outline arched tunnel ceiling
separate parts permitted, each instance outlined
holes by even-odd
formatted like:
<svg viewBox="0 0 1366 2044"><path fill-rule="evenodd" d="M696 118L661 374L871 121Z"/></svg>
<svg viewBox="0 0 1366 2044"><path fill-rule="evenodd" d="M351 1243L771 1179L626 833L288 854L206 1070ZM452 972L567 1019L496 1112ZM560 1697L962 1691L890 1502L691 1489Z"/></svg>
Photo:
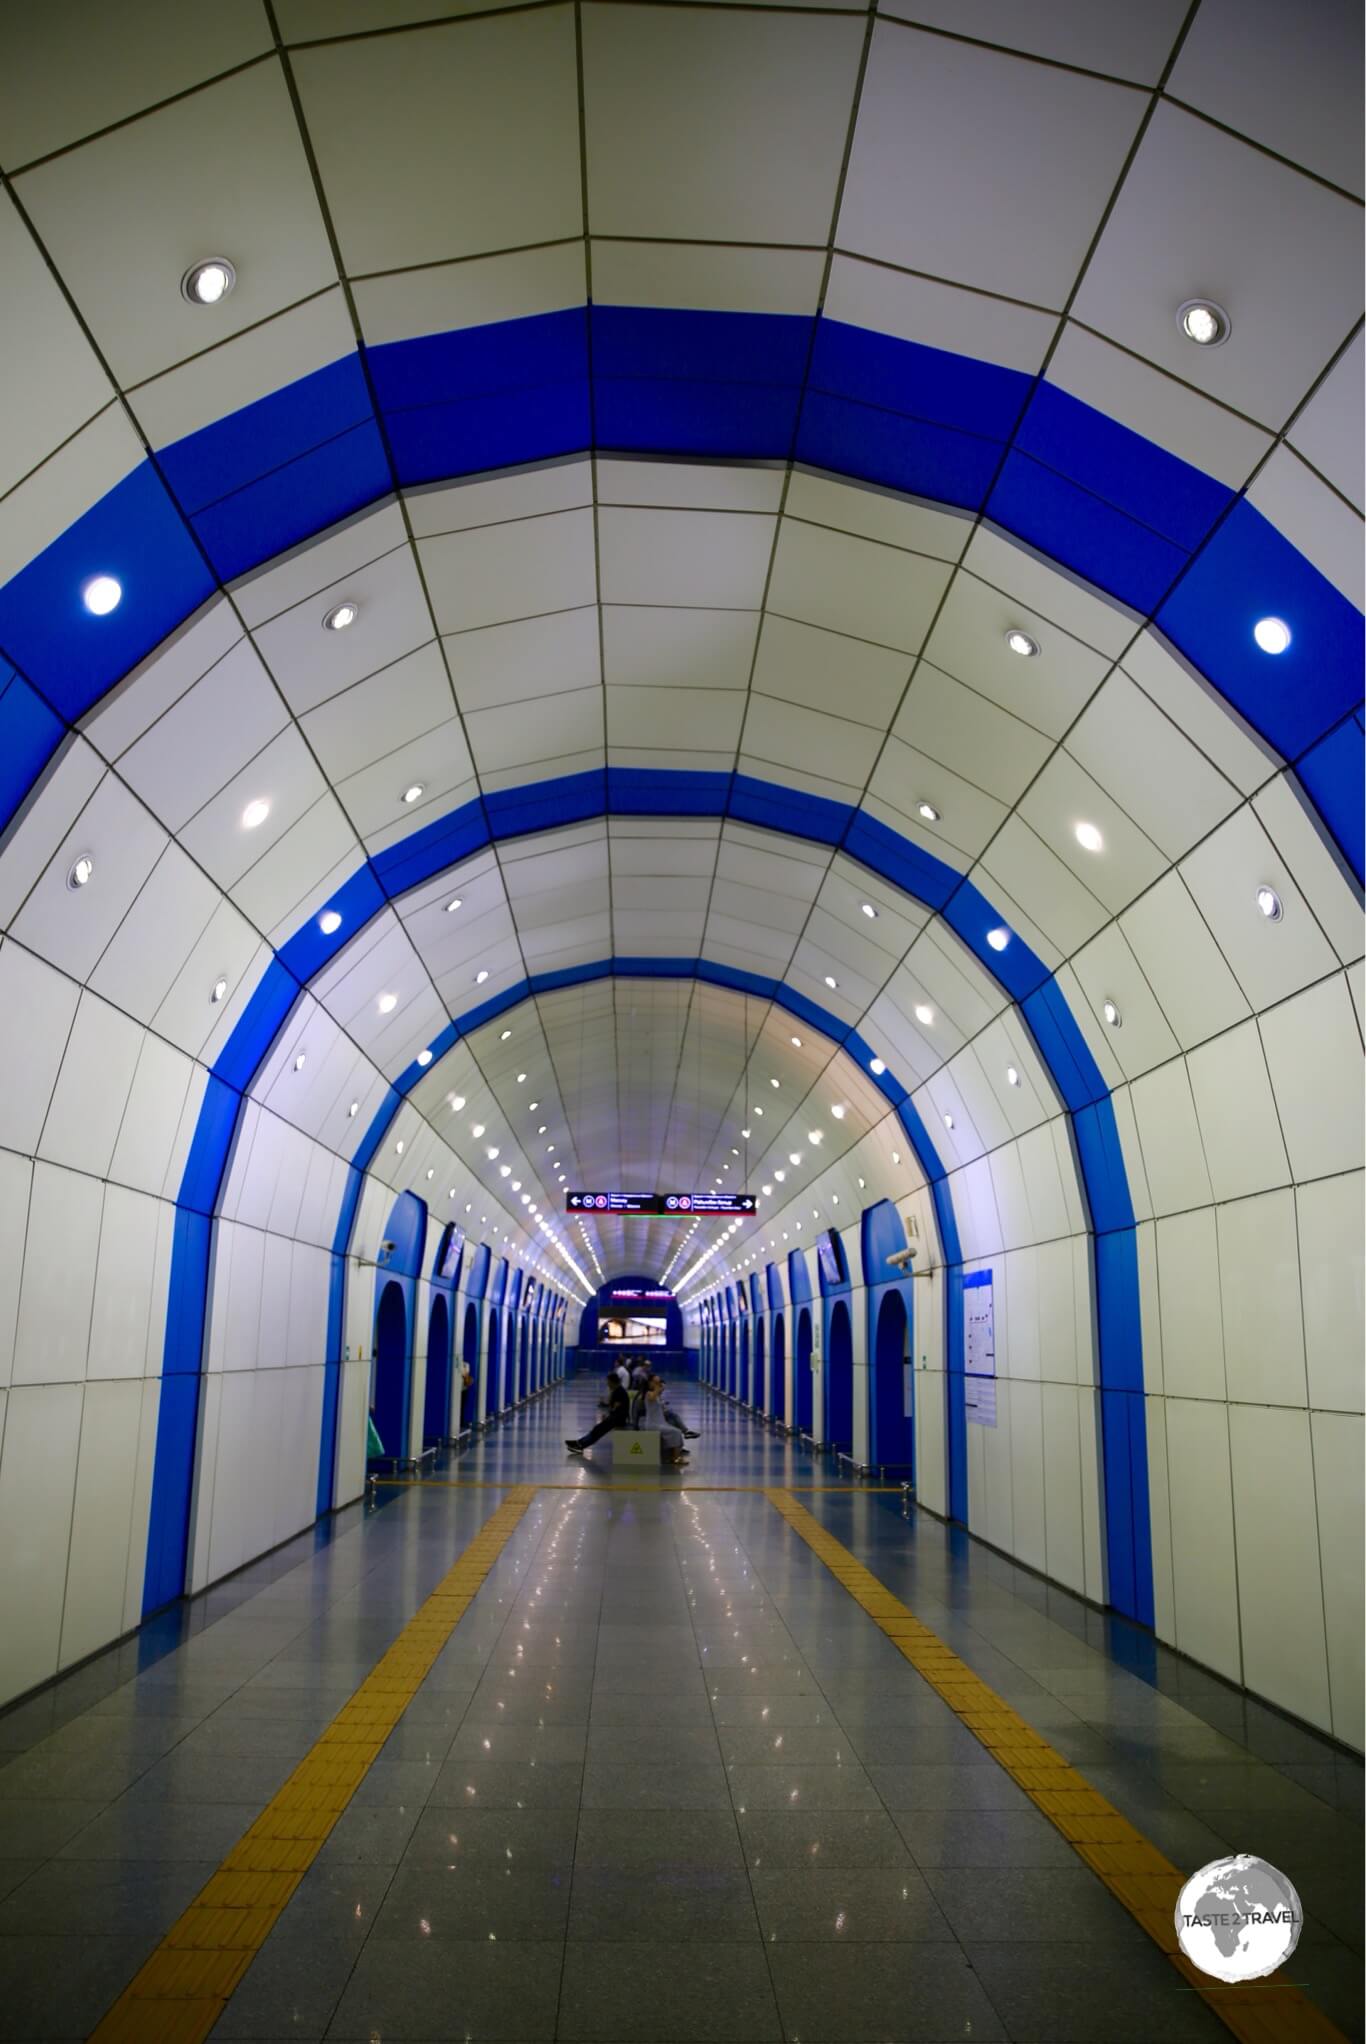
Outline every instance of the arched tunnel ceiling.
<svg viewBox="0 0 1366 2044"><path fill-rule="evenodd" d="M1335 138L1354 131L1350 10L1324 10L1310 91L1277 89L1307 59L1288 12L1203 0L1182 40L1184 4L1091 10L928 4L872 23L861 11L556 7L450 21L391 1L172 9L143 0L104 20L69 6L24 11L0 87L3 247L22 359L0 398L0 576L10 576L153 451L211 561L216 505L176 462L189 437L352 352L594 304L833 320L1048 383L1196 466L1280 527L1331 586L1358 602L1359 174ZM973 885L1067 991L1106 1076L1128 1075L1359 956L1359 925L1281 758L1120 604L979 515L781 459L653 459L597 422L598 451L551 458L490 428L499 473L404 488L238 577L185 627L92 711L51 777L2 910L14 938L198 1057L223 1047L265 965L356 871L465 804L596 771L737 776L860 812ZM611 960L697 960L785 985L873 1043L915 1088L999 1019L1010 1003L944 922L844 852L730 816L592 818L558 829L553 809L383 907L312 989L380 1095L447 1026L526 981ZM734 1129L756 1063L803 1101L832 1047L759 995L629 976L537 995L440 1054L409 1097L492 1196L511 1199L474 1121L514 1133L544 1213L559 1189L545 1144L580 1183L735 1184ZM675 1267L682 1228L596 1233L602 1266ZM1204 352L1180 338L1174 307L1200 289L1236 310L1234 339ZM176 288L189 261L222 250L239 269L231 298L193 309ZM297 1110L271 1103L346 1155L345 1085ZM1248 906L1264 880L1305 911L1272 936ZM100 883L73 907L66 866L90 844ZM360 430L329 396L317 447ZM630 359L601 370L629 417ZM359 606L350 631L321 629L341 599ZM1108 1043L1100 1015L1115 996L1126 1027ZM1010 628L1038 640L1032 660L1006 649ZM867 1087L860 1131L886 1111ZM1011 1054L1038 1063L1017 1019Z"/></svg>

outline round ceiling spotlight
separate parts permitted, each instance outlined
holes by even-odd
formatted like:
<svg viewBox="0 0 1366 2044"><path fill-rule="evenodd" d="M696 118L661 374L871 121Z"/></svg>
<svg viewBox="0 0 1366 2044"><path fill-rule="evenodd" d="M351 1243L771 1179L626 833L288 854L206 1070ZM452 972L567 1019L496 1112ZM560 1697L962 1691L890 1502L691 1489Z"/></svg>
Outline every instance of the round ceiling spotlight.
<svg viewBox="0 0 1366 2044"><path fill-rule="evenodd" d="M1012 1087L1019 1087L1021 1081L1018 1069L1013 1066L1006 1067L1006 1073L1007 1083Z"/></svg>
<svg viewBox="0 0 1366 2044"><path fill-rule="evenodd" d="M484 984L488 979L490 975L489 970L485 968L481 968L475 975L475 985Z"/></svg>
<svg viewBox="0 0 1366 2044"><path fill-rule="evenodd" d="M459 897L454 897L444 905L446 914L455 913L462 905L462 899Z"/></svg>
<svg viewBox="0 0 1366 2044"><path fill-rule="evenodd" d="M204 259L190 267L182 278L180 287L183 297L190 303L197 306L213 306L232 292L237 276L233 264L225 257L215 256Z"/></svg>
<svg viewBox="0 0 1366 2044"><path fill-rule="evenodd" d="M1283 905L1277 892L1268 885L1262 885L1257 889L1256 900L1259 911L1269 921L1279 921L1283 914Z"/></svg>
<svg viewBox="0 0 1366 2044"><path fill-rule="evenodd" d="M884 1061L877 1057L873 1057L869 1063L869 1069L876 1076L880 1076L884 1074L887 1068Z"/></svg>
<svg viewBox="0 0 1366 2044"><path fill-rule="evenodd" d="M304 1067L306 1060L306 1053L301 1052L295 1057L293 1068L296 1072L301 1071Z"/></svg>
<svg viewBox="0 0 1366 2044"><path fill-rule="evenodd" d="M1076 840L1081 847L1089 852L1096 853L1102 850L1104 841L1101 831L1092 823L1083 821L1074 825L1074 833Z"/></svg>
<svg viewBox="0 0 1366 2044"><path fill-rule="evenodd" d="M916 1020L924 1026L931 1026L935 1020L933 1008L926 1004L917 1004L914 1010Z"/></svg>
<svg viewBox="0 0 1366 2044"><path fill-rule="evenodd" d="M802 1039L794 1034L790 1039L792 1047L800 1049L802 1046Z"/></svg>
<svg viewBox="0 0 1366 2044"><path fill-rule="evenodd" d="M991 950L999 953L1004 951L1008 946L1010 941L1010 934L1004 927L997 927L987 932L986 941Z"/></svg>
<svg viewBox="0 0 1366 2044"><path fill-rule="evenodd" d="M1289 626L1280 617L1268 616L1256 621L1253 632L1254 640L1262 651L1273 656L1282 654L1290 646L1292 635Z"/></svg>
<svg viewBox="0 0 1366 2044"><path fill-rule="evenodd" d="M1122 1013L1117 1003L1112 999L1106 998L1102 1005L1102 1012L1107 1025L1113 1028L1118 1028L1122 1026Z"/></svg>
<svg viewBox="0 0 1366 2044"><path fill-rule="evenodd" d="M116 578L107 574L97 574L86 581L81 590L82 600L87 611L92 615L102 617L110 614L117 608L122 598L122 586Z"/></svg>
<svg viewBox="0 0 1366 2044"><path fill-rule="evenodd" d="M830 1112L833 1118L837 1120L844 1120L846 1111L843 1105L837 1103L831 1107Z"/></svg>
<svg viewBox="0 0 1366 2044"><path fill-rule="evenodd" d="M87 885L93 875L94 863L92 855L86 853L78 856L71 865L67 878L67 884L70 889L77 890Z"/></svg>
<svg viewBox="0 0 1366 2044"><path fill-rule="evenodd" d="M926 800L919 800L917 804L917 812L922 819L933 824L940 820L941 813L935 805Z"/></svg>
<svg viewBox="0 0 1366 2044"><path fill-rule="evenodd" d="M824 983L827 988L831 990L837 990L838 986L838 981L833 975L826 975L824 978Z"/></svg>
<svg viewBox="0 0 1366 2044"><path fill-rule="evenodd" d="M1009 649L1014 653L1025 658L1037 657L1040 652L1040 646L1034 638L1020 628L1012 628L1005 633L1005 641Z"/></svg>
<svg viewBox="0 0 1366 2044"><path fill-rule="evenodd" d="M404 804L410 806L416 803L421 797L424 791L423 784L410 784L403 792L401 798Z"/></svg>
<svg viewBox="0 0 1366 2044"><path fill-rule="evenodd" d="M946 1129L951 1130L955 1127L954 1119L951 1113L945 1112L943 1118Z"/></svg>
<svg viewBox="0 0 1366 2044"><path fill-rule="evenodd" d="M868 919L877 919L879 914L878 909L872 904L864 901L861 905L861 911Z"/></svg>
<svg viewBox="0 0 1366 2044"><path fill-rule="evenodd" d="M210 995L211 1004L218 1005L225 999L228 991L228 979L221 975L214 983Z"/></svg>
<svg viewBox="0 0 1366 2044"><path fill-rule="evenodd" d="M328 610L322 621L325 629L334 632L340 632L353 625L359 615L359 605L353 601L345 600Z"/></svg>
<svg viewBox="0 0 1366 2044"><path fill-rule="evenodd" d="M392 993L383 993L378 999L377 1005L379 1013L386 1015L394 1011L397 1005L397 996Z"/></svg>
<svg viewBox="0 0 1366 2044"><path fill-rule="evenodd" d="M1190 300L1181 305L1177 314L1180 330L1186 338L1201 347L1217 346L1226 340L1231 330L1231 322L1227 313L1214 302L1206 300Z"/></svg>
<svg viewBox="0 0 1366 2044"><path fill-rule="evenodd" d="M318 925L322 934L329 936L333 934L341 927L342 919L340 913L334 910L327 910L321 914L318 920Z"/></svg>
<svg viewBox="0 0 1366 2044"><path fill-rule="evenodd" d="M270 812L270 802L263 798L255 798L247 804L241 814L241 823L243 828L250 830L258 828L266 819Z"/></svg>
<svg viewBox="0 0 1366 2044"><path fill-rule="evenodd" d="M420 1068L425 1068L432 1062L433 1054L430 1048L424 1048L417 1056L416 1062Z"/></svg>

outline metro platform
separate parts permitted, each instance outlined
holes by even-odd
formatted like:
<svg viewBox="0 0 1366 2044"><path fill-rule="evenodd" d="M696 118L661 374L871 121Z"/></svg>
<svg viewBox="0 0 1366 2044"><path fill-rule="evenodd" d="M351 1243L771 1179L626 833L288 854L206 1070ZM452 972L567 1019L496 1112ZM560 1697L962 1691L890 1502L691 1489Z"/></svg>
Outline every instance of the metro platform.
<svg viewBox="0 0 1366 2044"><path fill-rule="evenodd" d="M563 1450L592 1420L599 1379L583 1375L551 1390L415 1482L388 1484L0 1717L0 2038L671 2040L1014 2040L1018 2043L1361 2036L1361 1763L1323 1739L888 1492L841 1483L829 1465L696 1384L672 1392L703 1431L688 1471L630 1476ZM1142 1882L1106 1881L1030 1790L1061 1764L1155 1864L1191 1870L1232 1850L1263 1854L1295 1881L1307 1916L1286 1993L1196 1987L1142 1927ZM986 1684L989 1712L963 1701Z"/></svg>

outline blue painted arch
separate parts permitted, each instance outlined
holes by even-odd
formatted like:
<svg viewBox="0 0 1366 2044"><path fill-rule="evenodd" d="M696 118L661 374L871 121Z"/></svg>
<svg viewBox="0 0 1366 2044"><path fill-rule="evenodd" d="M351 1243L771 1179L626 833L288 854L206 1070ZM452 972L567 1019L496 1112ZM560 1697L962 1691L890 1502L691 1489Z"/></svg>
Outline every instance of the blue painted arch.
<svg viewBox="0 0 1366 2044"><path fill-rule="evenodd" d="M735 460L785 458L977 512L1155 622L1167 639L1296 768L1311 801L1356 873L1361 874L1360 614L1255 509L1209 477L1051 386L993 366L823 320L595 307L371 349L368 382L351 356L161 451L159 473L143 463L0 591L0 823L12 815L76 720L207 599L217 585L407 484L601 448ZM144 1605L148 1610L183 1588L187 1465L197 1418L211 1230L241 1097L306 982L335 952L311 923L278 953L251 1002L246 1027L215 1065L178 1197ZM1133 1338L1137 1266L1121 1238L1133 1230L1108 1105L1083 1060L1063 1093L1072 1109L1095 1228L1110 1483L1134 1484L1145 1453L1132 1398L1142 1390ZM925 854L832 803L820 834L879 871L881 858L968 939L982 902L966 881L937 903ZM435 826L445 863L471 848L466 831L509 836L559 820L563 792L506 790ZM333 897L347 936L433 857L434 843L367 863ZM739 776L699 776L727 812L792 830L794 808L819 806ZM1057 1079L1070 1045L1055 986L1015 984L1015 959L1004 959L999 976L1022 1003ZM131 600L109 620L89 620L75 594L94 560L120 577ZM1292 650L1273 664L1253 649L1249 625L1267 607L1294 620ZM615 771L574 778L603 785L599 800L632 805L670 776ZM341 1329L334 1313L326 1336L324 1412L335 1414ZM1149 1616L1139 1564L1111 1584L1115 1602ZM354 1203L364 1163L354 1159L347 1198ZM1132 1525L1135 1556L1143 1545L1141 1512Z"/></svg>

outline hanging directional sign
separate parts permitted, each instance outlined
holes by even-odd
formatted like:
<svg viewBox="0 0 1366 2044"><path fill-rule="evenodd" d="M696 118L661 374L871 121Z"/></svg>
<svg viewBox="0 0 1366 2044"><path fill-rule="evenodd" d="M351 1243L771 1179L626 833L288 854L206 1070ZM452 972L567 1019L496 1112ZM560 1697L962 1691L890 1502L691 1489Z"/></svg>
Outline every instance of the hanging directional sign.
<svg viewBox="0 0 1366 2044"><path fill-rule="evenodd" d="M747 1216L757 1212L756 1196L740 1193L636 1193L575 1190L566 1193L566 1212L579 1214L652 1215Z"/></svg>

